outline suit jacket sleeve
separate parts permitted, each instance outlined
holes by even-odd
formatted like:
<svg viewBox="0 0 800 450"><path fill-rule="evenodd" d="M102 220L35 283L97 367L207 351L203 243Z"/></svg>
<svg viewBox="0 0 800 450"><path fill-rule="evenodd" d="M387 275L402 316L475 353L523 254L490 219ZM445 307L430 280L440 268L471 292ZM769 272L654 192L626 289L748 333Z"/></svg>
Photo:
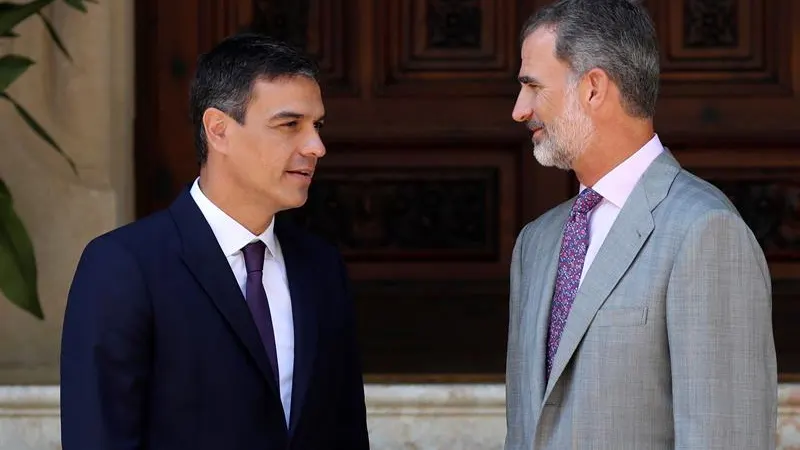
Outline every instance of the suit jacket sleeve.
<svg viewBox="0 0 800 450"><path fill-rule="evenodd" d="M510 289L506 368L506 393L507 429L504 450L514 450L520 447L524 441L522 419L517 417L520 408L518 404L519 399L522 394L520 389L522 358L519 348L520 342L520 306L522 301L520 289L522 274L522 254L525 244L526 226L518 237L512 252L510 267Z"/></svg>
<svg viewBox="0 0 800 450"><path fill-rule="evenodd" d="M150 374L151 312L148 295L140 269L130 253L109 237L101 237L90 243L86 248L79 262L68 297L63 327L61 355L61 402L62 444L64 450L132 450L144 448L144 430L146 399L146 388Z"/></svg>
<svg viewBox="0 0 800 450"><path fill-rule="evenodd" d="M345 384L340 404L341 410L338 416L340 420L338 429L340 433L336 448L342 450L369 450L370 446L368 434L364 388L360 351L357 335L357 325L354 305L348 276L345 264L337 254L337 262L343 287L343 296L344 304L342 310L345 315L344 364L344 380Z"/></svg>
<svg viewBox="0 0 800 450"><path fill-rule="evenodd" d="M675 444L676 449L774 449L777 408L777 368L771 318L771 283L764 256L750 231L738 215L727 211L713 211L691 226L682 244L670 278L666 306L674 408Z"/></svg>

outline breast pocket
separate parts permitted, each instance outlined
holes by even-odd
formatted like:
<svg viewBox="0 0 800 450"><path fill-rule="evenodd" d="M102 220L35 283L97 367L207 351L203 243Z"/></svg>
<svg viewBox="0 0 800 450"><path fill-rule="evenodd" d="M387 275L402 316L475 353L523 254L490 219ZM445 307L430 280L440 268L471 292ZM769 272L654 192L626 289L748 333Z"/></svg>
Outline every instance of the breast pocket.
<svg viewBox="0 0 800 450"><path fill-rule="evenodd" d="M644 326L647 322L648 307L614 307L612 308L603 308L598 310L593 321L593 325L598 326Z"/></svg>

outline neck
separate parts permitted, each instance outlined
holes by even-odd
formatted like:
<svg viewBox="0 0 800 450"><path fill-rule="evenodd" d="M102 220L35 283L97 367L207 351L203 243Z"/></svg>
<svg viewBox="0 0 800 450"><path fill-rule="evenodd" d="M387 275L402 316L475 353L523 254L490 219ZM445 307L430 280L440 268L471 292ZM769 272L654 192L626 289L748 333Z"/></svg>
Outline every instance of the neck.
<svg viewBox="0 0 800 450"><path fill-rule="evenodd" d="M220 209L255 235L259 235L265 231L272 221L276 211L271 208L265 208L262 202L260 202L239 185L236 181L203 167L200 172L199 186L206 197Z"/></svg>
<svg viewBox="0 0 800 450"><path fill-rule="evenodd" d="M596 133L594 139L573 165L573 169L580 183L589 188L617 166L639 150L654 136L654 130L651 122L638 121L634 124L616 124L612 127L606 127L612 132L605 134Z"/></svg>

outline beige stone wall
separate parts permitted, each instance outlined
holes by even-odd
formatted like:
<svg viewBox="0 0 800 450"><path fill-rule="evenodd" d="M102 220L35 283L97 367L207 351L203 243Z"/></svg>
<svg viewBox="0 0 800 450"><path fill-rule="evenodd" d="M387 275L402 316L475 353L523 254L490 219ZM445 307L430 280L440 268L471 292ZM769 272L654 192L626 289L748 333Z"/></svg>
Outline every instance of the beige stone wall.
<svg viewBox="0 0 800 450"><path fill-rule="evenodd" d="M80 174L76 177L63 159L31 132L8 102L0 102L0 176L8 185L15 199L16 208L32 237L38 263L40 294L45 315L45 321L37 320L0 297L0 384L54 384L58 382L58 363L60 332L66 297L76 263L85 244L96 235L128 221L133 217L133 145L134 95L133 0L115 0L89 4L89 14L82 14L58 2L47 11L73 59L69 61L60 53L37 18L29 19L19 30L22 37L0 45L0 55L12 51L32 58L38 63L11 87L11 95L24 105L76 162Z"/></svg>
<svg viewBox="0 0 800 450"><path fill-rule="evenodd" d="M505 389L503 385L466 384L462 385L367 385L365 390L370 441L372 450L401 450L414 449L437 450L502 450L506 432L505 409ZM58 386L25 387L0 387L0 450L44 450L61 448ZM800 384L780 384L778 390L778 412L775 450L800 450Z"/></svg>

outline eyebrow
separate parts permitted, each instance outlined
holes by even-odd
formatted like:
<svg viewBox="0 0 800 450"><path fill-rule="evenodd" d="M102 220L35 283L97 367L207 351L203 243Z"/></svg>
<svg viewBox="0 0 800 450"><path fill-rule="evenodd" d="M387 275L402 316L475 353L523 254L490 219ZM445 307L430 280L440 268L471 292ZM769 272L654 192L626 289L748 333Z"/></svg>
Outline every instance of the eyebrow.
<svg viewBox="0 0 800 450"><path fill-rule="evenodd" d="M518 77L519 84L520 83L526 85L540 85L541 83L535 78L534 77L525 75L522 75Z"/></svg>
<svg viewBox="0 0 800 450"><path fill-rule="evenodd" d="M291 111L281 111L271 116L270 121L286 119L297 119L295 120L304 119L305 115L297 112ZM315 121L319 122L324 121L325 117L325 113L320 118Z"/></svg>

